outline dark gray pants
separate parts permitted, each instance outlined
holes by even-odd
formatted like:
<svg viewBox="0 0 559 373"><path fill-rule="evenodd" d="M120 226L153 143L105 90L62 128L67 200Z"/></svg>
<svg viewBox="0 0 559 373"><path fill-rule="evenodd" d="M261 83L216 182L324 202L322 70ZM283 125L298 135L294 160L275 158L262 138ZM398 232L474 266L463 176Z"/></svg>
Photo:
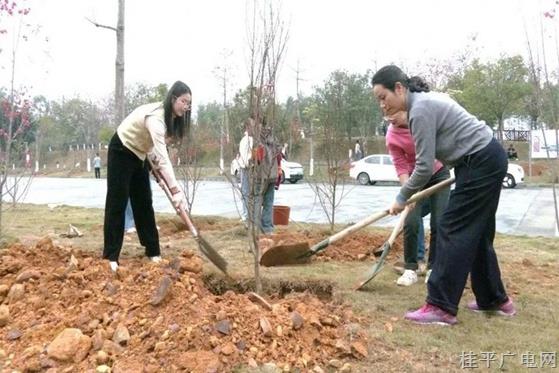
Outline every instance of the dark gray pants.
<svg viewBox="0 0 559 373"><path fill-rule="evenodd" d="M472 289L481 308L494 308L508 300L501 278L499 266L493 244L495 233L495 216L499 201L502 184L507 168L507 159L505 151L494 138L487 147L473 154L464 157L455 168L456 185L450 196L448 206L439 223L437 239L437 255L432 273L428 282L428 293L427 302L443 309L452 314L457 314L459 304L469 273L471 273Z"/></svg>

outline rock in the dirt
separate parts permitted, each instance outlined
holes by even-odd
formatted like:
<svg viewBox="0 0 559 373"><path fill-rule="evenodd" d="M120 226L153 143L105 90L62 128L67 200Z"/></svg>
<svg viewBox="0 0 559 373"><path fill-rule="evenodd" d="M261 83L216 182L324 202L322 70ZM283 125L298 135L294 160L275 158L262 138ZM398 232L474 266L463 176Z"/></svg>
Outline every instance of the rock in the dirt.
<svg viewBox="0 0 559 373"><path fill-rule="evenodd" d="M313 367L312 372L317 373L324 373L324 370L319 366L317 365Z"/></svg>
<svg viewBox="0 0 559 373"><path fill-rule="evenodd" d="M353 354L356 358L364 358L368 357L368 351L365 345L358 341L356 341L351 344L351 350Z"/></svg>
<svg viewBox="0 0 559 373"><path fill-rule="evenodd" d="M280 368L274 363L269 362L262 365L261 370L262 373L281 373L282 371L282 369Z"/></svg>
<svg viewBox="0 0 559 373"><path fill-rule="evenodd" d="M14 284L10 289L10 290L7 296L7 302L8 304L12 304L18 301L24 297L25 293L25 288L23 284Z"/></svg>
<svg viewBox="0 0 559 373"><path fill-rule="evenodd" d="M96 367L96 373L109 373L111 372L111 368L109 366L105 365L101 365Z"/></svg>
<svg viewBox="0 0 559 373"><path fill-rule="evenodd" d="M343 341L339 339L335 341L335 347L336 349L339 353L348 355L351 354L351 349L349 345Z"/></svg>
<svg viewBox="0 0 559 373"><path fill-rule="evenodd" d="M97 364L102 365L108 362L109 358L108 354L105 351L99 350L95 356L95 357Z"/></svg>
<svg viewBox="0 0 559 373"><path fill-rule="evenodd" d="M328 317L323 317L321 318L320 319L320 323L325 326L335 327L339 324L338 323L334 318Z"/></svg>
<svg viewBox="0 0 559 373"><path fill-rule="evenodd" d="M156 343L154 347L154 351L157 352L162 351L166 349L167 345L165 342L161 341L160 341Z"/></svg>
<svg viewBox="0 0 559 373"><path fill-rule="evenodd" d="M216 321L221 321L227 318L227 312L224 310L220 310L216 313L215 317Z"/></svg>
<svg viewBox="0 0 559 373"><path fill-rule="evenodd" d="M47 352L48 356L60 361L79 361L87 356L87 353L91 347L91 341L90 337L83 335L80 329L68 328L62 331L49 345L47 348Z"/></svg>
<svg viewBox="0 0 559 373"><path fill-rule="evenodd" d="M172 287L173 282L171 278L168 276L164 276L160 282L155 292L152 297L151 302L150 300L151 305L156 306L162 303L163 301L169 293Z"/></svg>
<svg viewBox="0 0 559 373"><path fill-rule="evenodd" d="M203 269L203 263L202 259L196 256L193 256L193 257L185 259L181 259L180 261L179 270L180 273L189 272L197 274L197 273L201 273Z"/></svg>
<svg viewBox="0 0 559 373"><path fill-rule="evenodd" d="M9 309L7 305L0 305L0 327L7 325L10 319L10 314Z"/></svg>
<svg viewBox="0 0 559 373"><path fill-rule="evenodd" d="M215 330L224 335L229 335L231 330L231 328L230 321L226 319L227 320L222 320L216 323L214 327L215 327Z"/></svg>
<svg viewBox="0 0 559 373"><path fill-rule="evenodd" d="M258 304L266 309L270 311L272 310L272 305L269 303L262 297L256 293L252 292L250 292L247 294L249 299L250 300L254 303Z"/></svg>
<svg viewBox="0 0 559 373"><path fill-rule="evenodd" d="M6 336L6 339L11 341L19 339L23 334L19 329L13 329L9 331Z"/></svg>
<svg viewBox="0 0 559 373"><path fill-rule="evenodd" d="M119 345L123 346L127 345L127 344L130 339L130 335L128 329L122 324L118 324L113 336L113 342L114 342Z"/></svg>
<svg viewBox="0 0 559 373"><path fill-rule="evenodd" d="M0 284L0 297L5 297L10 289L10 287L8 285L4 284Z"/></svg>
<svg viewBox="0 0 559 373"><path fill-rule="evenodd" d="M121 360L115 362L112 366L111 373L121 373L144 372L144 364L136 359L127 359L123 361Z"/></svg>
<svg viewBox="0 0 559 373"><path fill-rule="evenodd" d="M236 351L236 347L232 342L228 342L223 346L221 348L221 353L227 356L231 355L232 354Z"/></svg>
<svg viewBox="0 0 559 373"><path fill-rule="evenodd" d="M92 347L93 351L97 351L101 349L103 345L105 339L103 330L97 329L94 333L92 337Z"/></svg>
<svg viewBox="0 0 559 373"><path fill-rule="evenodd" d="M188 351L190 352L185 352L180 355L176 362L179 367L188 371L199 372L219 372L223 371L220 363L219 356L214 353L210 351Z"/></svg>
<svg viewBox="0 0 559 373"><path fill-rule="evenodd" d="M113 356L117 356L121 354L124 350L125 349L118 344L110 340L105 340L102 346L102 350L106 352L110 355Z"/></svg>
<svg viewBox="0 0 559 373"><path fill-rule="evenodd" d="M333 359L328 362L328 365L334 368L338 369L342 367L343 363L342 361L335 359Z"/></svg>
<svg viewBox="0 0 559 373"><path fill-rule="evenodd" d="M258 368L258 364L257 363L253 358L249 358L247 362L247 365L251 368L256 369L254 368Z"/></svg>
<svg viewBox="0 0 559 373"><path fill-rule="evenodd" d="M44 237L37 242L35 246L36 249L40 249L44 251L48 250L52 250L54 247L52 240L50 237L46 236L47 237Z"/></svg>
<svg viewBox="0 0 559 373"><path fill-rule="evenodd" d="M341 373L348 373L352 371L352 367L350 363L345 363L339 371Z"/></svg>
<svg viewBox="0 0 559 373"><path fill-rule="evenodd" d="M18 283L22 283L27 281L30 279L38 279L41 277L41 273L37 270L32 269L28 269L21 272L16 278L15 282Z"/></svg>
<svg viewBox="0 0 559 373"><path fill-rule="evenodd" d="M270 323L267 318L263 317L261 317L259 322L263 335L267 337L271 337L272 335L272 327Z"/></svg>
<svg viewBox="0 0 559 373"><path fill-rule="evenodd" d="M293 329L296 330L300 329L303 325L304 321L303 317L301 316L299 312L295 311L293 311L290 315L291 320Z"/></svg>

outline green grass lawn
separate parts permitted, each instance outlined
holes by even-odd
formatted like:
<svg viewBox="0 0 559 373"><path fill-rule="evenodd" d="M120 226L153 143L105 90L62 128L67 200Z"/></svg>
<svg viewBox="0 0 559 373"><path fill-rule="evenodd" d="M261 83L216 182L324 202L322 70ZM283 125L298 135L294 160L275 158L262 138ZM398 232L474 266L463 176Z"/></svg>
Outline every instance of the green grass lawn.
<svg viewBox="0 0 559 373"><path fill-rule="evenodd" d="M423 304L427 290L423 282L407 288L397 287L395 281L398 275L388 266L361 292L351 290L373 264L366 262L324 262L314 261L304 266L261 268L264 279L271 282L281 280L298 281L331 282L334 286L332 301L350 303L355 313L363 317L362 328L366 328L369 336L369 359L354 366L354 371L364 372L383 371L410 372L459 371L475 365L485 370L488 363L491 371L498 371L501 364L504 370L512 372L528 370L531 364L542 365L542 361L557 355L559 347L559 324L556 312L559 307L559 239L498 235L495 244L501 265L502 275L509 293L517 304L518 314L515 318L490 317L469 312L463 307L473 296L469 287L464 293L458 318L459 324L449 327L415 325L403 320L404 313ZM52 209L37 205L20 205L3 213L3 241L18 240L29 245L45 235L53 237L57 243L89 251L94 255L100 255L103 244L102 232L103 210L78 208L63 206ZM248 279L253 267L253 259L249 252L246 233L236 220L212 217L195 217L195 222L207 240L224 255L229 262L233 278ZM159 214L158 219L163 255L170 258L185 248L195 249L196 245L186 232L177 232L177 218L169 214ZM143 255L135 235L125 239L123 266L127 256ZM69 222L83 231L83 237L71 239L60 238L58 234L66 232ZM281 230L324 230L324 225L299 224ZM205 268L208 273L216 272L208 263ZM386 229L369 228L378 231L389 233ZM544 370L556 371L548 367Z"/></svg>

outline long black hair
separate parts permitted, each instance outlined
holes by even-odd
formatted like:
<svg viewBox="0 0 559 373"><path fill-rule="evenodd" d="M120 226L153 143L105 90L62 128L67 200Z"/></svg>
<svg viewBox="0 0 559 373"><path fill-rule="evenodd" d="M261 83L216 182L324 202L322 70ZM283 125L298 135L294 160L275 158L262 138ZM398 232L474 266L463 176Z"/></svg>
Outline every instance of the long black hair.
<svg viewBox="0 0 559 373"><path fill-rule="evenodd" d="M403 86L407 88L412 92L429 92L430 90L429 86L421 77L415 76L410 78L398 67L394 65L386 65L375 73L371 81L372 85L380 84L394 92L396 83L400 82Z"/></svg>
<svg viewBox="0 0 559 373"><path fill-rule="evenodd" d="M191 90L186 84L181 81L176 81L169 90L163 104L164 110L164 119L167 130L166 132L167 136L180 141L186 133L188 137L190 131L191 109L186 112L182 117L176 116L173 120L173 104L176 99L184 94L188 94L192 95Z"/></svg>

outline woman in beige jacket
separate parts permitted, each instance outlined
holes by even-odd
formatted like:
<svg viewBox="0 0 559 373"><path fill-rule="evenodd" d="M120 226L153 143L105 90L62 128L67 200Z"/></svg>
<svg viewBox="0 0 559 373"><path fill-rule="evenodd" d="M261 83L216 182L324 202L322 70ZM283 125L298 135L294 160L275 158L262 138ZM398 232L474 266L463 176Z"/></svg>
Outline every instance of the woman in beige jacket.
<svg viewBox="0 0 559 373"><path fill-rule="evenodd" d="M140 243L146 248L146 256L155 262L161 261L159 240L152 201L147 156L157 160L159 168L173 195L173 202L176 207L185 203L185 196L176 179L166 146L167 142L178 142L189 132L191 108L191 89L184 83L177 80L170 89L164 102L153 103L140 106L127 116L119 126L109 145L107 167L107 189L104 225L104 245L103 258L109 260L111 269L117 272L119 255L123 244L125 211L128 198L130 199Z"/></svg>

